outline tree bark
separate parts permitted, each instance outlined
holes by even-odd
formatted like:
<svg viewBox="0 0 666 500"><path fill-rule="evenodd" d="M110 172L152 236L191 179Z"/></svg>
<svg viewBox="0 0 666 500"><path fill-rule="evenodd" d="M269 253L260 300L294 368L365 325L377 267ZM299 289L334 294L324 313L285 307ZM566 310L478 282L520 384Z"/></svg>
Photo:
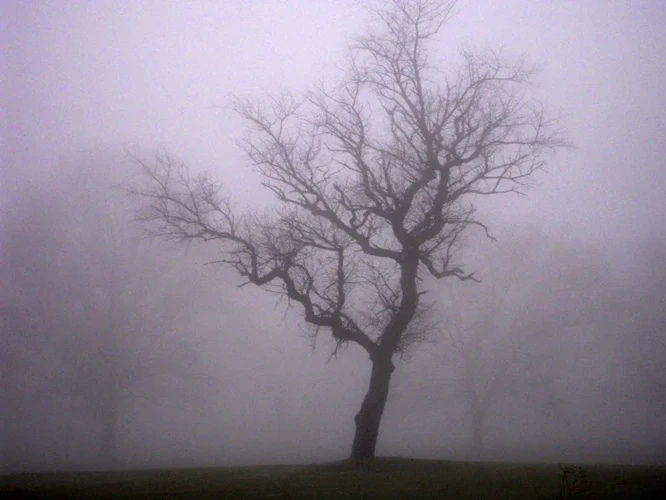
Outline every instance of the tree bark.
<svg viewBox="0 0 666 500"><path fill-rule="evenodd" d="M391 375L394 369L391 354L373 359L372 368L369 387L360 409L355 418L356 430L351 452L350 460L356 464L366 464L374 458L381 420L387 399Z"/></svg>

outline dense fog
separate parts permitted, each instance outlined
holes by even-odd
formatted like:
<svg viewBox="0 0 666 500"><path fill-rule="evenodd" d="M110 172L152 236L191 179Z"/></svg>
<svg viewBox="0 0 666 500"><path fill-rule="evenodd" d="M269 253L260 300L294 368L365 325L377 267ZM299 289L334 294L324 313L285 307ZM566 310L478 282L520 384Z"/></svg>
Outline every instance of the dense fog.
<svg viewBox="0 0 666 500"><path fill-rule="evenodd" d="M354 344L332 356L335 344L324 331L314 341L298 306L244 282L230 267L207 263L220 257L217 243L189 244L149 238L134 219L139 202L121 187L141 179L137 159L150 159L156 150L167 150L195 171L209 171L222 181L241 207L269 207L274 201L235 143L246 125L224 106L229 93L255 99L282 89L304 92L318 81L332 79L344 55L346 39L363 31L369 13L352 0L252 2L4 2L0 8L1 84L0 231L0 471L292 463L338 460L349 455L355 416L367 388L370 367L367 354ZM537 97L561 110L566 133L575 146L555 155L524 196L500 195L478 199L478 208L496 241L477 230L469 233L460 256L481 282L423 279L430 310L427 337L398 358L379 438L378 455L470 460L666 463L666 168L666 72L666 8L658 1L596 3L462 0L430 53L442 71L455 71L457 47L497 47L539 62Z"/></svg>

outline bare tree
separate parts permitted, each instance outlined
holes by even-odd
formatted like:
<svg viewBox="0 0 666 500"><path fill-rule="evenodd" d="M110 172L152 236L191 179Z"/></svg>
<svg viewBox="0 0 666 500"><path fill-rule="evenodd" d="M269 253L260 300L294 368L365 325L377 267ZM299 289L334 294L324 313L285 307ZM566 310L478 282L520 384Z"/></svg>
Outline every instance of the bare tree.
<svg viewBox="0 0 666 500"><path fill-rule="evenodd" d="M119 467L123 450L118 446L122 435L120 427L127 412L138 399L165 400L172 392L169 386L173 380L191 381L197 378L200 384L205 380L196 374L198 341L196 330L182 335L184 324L192 321L194 299L197 291L193 284L170 273L156 253L114 231L111 217L95 214L97 220L107 223L100 226L81 225L90 228L83 237L69 242L67 268L63 274L49 276L63 285L63 293L71 307L64 311L63 329L55 333L61 360L58 372L45 387L58 393L69 393L100 426L99 466L109 469Z"/></svg>
<svg viewBox="0 0 666 500"><path fill-rule="evenodd" d="M97 157L96 170L84 161L60 164L59 174L47 191L26 187L17 200L2 200L11 210L5 210L1 220L7 240L0 250L0 258L5 265L0 270L0 343L3 413L8 419L6 442L10 448L2 448L7 466L17 470L27 465L21 441L29 441L24 422L36 416L35 404L53 396L70 402L76 413L90 418L99 428L98 467L113 468L120 464L123 450L119 446L122 424L129 409L140 398L165 400L181 382L189 388L200 387L209 380L197 367L197 350L202 346L196 331L197 295L202 292L189 273L181 273L152 248L138 241L139 233L126 225L127 207L118 205L122 200L108 188L113 183L99 171L104 158ZM178 394L181 405L188 395Z"/></svg>
<svg viewBox="0 0 666 500"><path fill-rule="evenodd" d="M445 397L462 401L468 414L471 433L472 454L476 459L484 457L488 420L494 406L508 399L516 406L524 406L528 400L534 406L535 391L540 394L539 406L547 405L550 414L558 414L557 397L552 382L542 370L539 362L547 349L546 336L550 336L555 327L542 318L542 312L523 300L514 302L510 285L503 281L490 286L468 290L459 295L450 295L445 305L440 310L440 316L447 319L442 334L445 369L448 369L443 391Z"/></svg>
<svg viewBox="0 0 666 500"><path fill-rule="evenodd" d="M468 303L484 304L481 308L469 309L458 301L448 305L453 309L445 311L454 318L461 310L468 315L446 333L454 349L451 362L458 365L460 376L459 386L466 398L471 418L475 455L482 456L484 449L485 422L493 405L510 401L511 406L541 413L542 427L568 427L576 418L572 409L577 403L565 400L572 396L572 389L590 383L592 378L588 364L591 353L584 346L595 330L608 331L612 329L612 305L618 287L611 266L597 245L572 237L567 240L551 237L529 228L527 233L514 235L512 239L523 244L515 244L510 254L486 257L485 264L493 269L493 279L469 291L480 295L465 294ZM508 272L501 264L501 260L510 264ZM594 350L598 356L604 349L598 346ZM593 364L603 366L600 358ZM576 384L578 378L586 381Z"/></svg>
<svg viewBox="0 0 666 500"><path fill-rule="evenodd" d="M453 391L453 396L458 396L463 400L467 409L472 432L472 445L473 455L477 458L483 457L486 419L491 408L506 389L510 372L517 362L518 350L514 339L505 337L496 323L499 303L495 301L490 304L486 303L478 310L481 314L472 321L464 321L460 318L456 321L449 321L444 335L446 346L447 363L454 366L454 375L447 381ZM456 309L461 305L457 302L451 309Z"/></svg>
<svg viewBox="0 0 666 500"><path fill-rule="evenodd" d="M347 69L332 88L321 85L302 98L285 95L257 104L236 97L230 107L251 123L248 135L240 144L279 204L271 214L239 214L210 175L191 176L183 165L162 152L151 162L141 162L148 181L128 187L130 192L146 201L140 216L154 235L182 241L217 241L225 243L225 255L219 262L233 266L248 282L283 295L300 306L315 335L323 328L331 333L337 347L354 342L366 350L372 363L369 387L357 416L351 459L358 462L373 458L394 364L393 357L423 335L412 325L425 309L423 279L425 273L437 278L475 279L456 260L467 228L488 229L475 215L473 200L478 196L520 191L528 179L546 164L546 154L567 144L540 104L526 97L533 71L521 61L507 63L498 53L462 51L462 65L454 75L445 76L430 64L427 47L448 19L455 1L394 0L373 11L378 27L351 42Z"/></svg>

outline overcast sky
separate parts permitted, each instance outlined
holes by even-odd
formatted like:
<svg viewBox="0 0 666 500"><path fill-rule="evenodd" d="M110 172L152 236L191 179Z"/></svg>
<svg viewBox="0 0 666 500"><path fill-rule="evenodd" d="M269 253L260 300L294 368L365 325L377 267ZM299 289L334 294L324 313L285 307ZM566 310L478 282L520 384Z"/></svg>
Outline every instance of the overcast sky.
<svg viewBox="0 0 666 500"><path fill-rule="evenodd" d="M2 2L2 25L4 152L4 161L15 176L29 172L38 177L54 168L63 154L103 147L145 152L163 146L196 168L214 169L238 194L243 192L245 177L253 179L233 142L240 134L242 122L219 106L225 104L229 92L255 97L282 89L305 91L317 80L330 80L344 55L346 38L362 31L367 13L353 0L229 1L220 2L128 1L71 2L51 1ZM515 203L520 217L544 217L589 234L613 238L648 229L664 206L666 179L663 159L666 155L666 71L663 58L666 53L666 7L659 1L554 2L471 0L459 2L456 15L442 31L431 58L446 67L460 45L502 47L510 54L524 54L541 66L539 98L562 111L569 134L579 149L558 156L541 187L524 200L495 199L496 210Z"/></svg>
<svg viewBox="0 0 666 500"><path fill-rule="evenodd" d="M258 183L234 142L242 133L243 122L222 107L230 93L260 99L266 92L305 91L319 80L331 81L344 57L346 39L362 32L368 15L355 0L79 1L0 1L0 117L1 122L0 183L14 194L27 182L47 185L64 159L89 151L115 151L145 155L162 146L194 168L211 170L232 188L236 199L251 203ZM523 55L540 65L538 97L561 112L565 128L576 148L559 154L526 198L494 198L484 208L497 224L522 226L538 221L546 231L571 233L610 248L622 255L648 234L661 239L666 229L666 4L659 0L538 1L528 0L461 0L451 21L442 30L431 52L431 62L447 70L460 46L502 48L510 55ZM344 363L343 379L363 381L338 399L350 405L343 410L310 403L335 384L342 368L324 364L328 351L310 357L308 343L279 322L281 314L253 318L252 338L261 339L250 354L242 350L248 335L239 332L246 319L229 318L233 333L224 340L229 363L243 356L264 356L285 362L272 365L252 364L255 383L262 381L276 406L281 397L289 399L292 413L310 425L314 436L327 410L345 423L328 434L332 449L340 439L347 447L354 414L364 391L367 366L363 353L354 351ZM242 409L226 424L231 435L248 425ZM291 387L307 372L311 383L295 392L280 392L280 387ZM242 393L231 391L228 397L236 409L249 403ZM258 295L243 290L238 301ZM291 369L298 358L300 372ZM273 298L263 300L270 310ZM93 162L83 168L101 168ZM276 446L283 445L275 434Z"/></svg>

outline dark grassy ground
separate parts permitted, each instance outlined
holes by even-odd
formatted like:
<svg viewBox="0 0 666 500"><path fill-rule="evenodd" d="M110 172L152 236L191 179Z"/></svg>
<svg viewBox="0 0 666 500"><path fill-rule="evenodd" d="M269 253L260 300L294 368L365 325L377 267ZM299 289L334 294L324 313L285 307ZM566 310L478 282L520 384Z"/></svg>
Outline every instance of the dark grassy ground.
<svg viewBox="0 0 666 500"><path fill-rule="evenodd" d="M0 498L47 499L199 499L245 498L296 499L504 499L558 499L562 473L556 464L519 464L471 463L391 458L379 458L367 470L356 470L342 464L260 467L164 470L142 471L20 474L0 477ZM591 489L573 497L583 499L666 499L666 466L602 466L587 466Z"/></svg>

